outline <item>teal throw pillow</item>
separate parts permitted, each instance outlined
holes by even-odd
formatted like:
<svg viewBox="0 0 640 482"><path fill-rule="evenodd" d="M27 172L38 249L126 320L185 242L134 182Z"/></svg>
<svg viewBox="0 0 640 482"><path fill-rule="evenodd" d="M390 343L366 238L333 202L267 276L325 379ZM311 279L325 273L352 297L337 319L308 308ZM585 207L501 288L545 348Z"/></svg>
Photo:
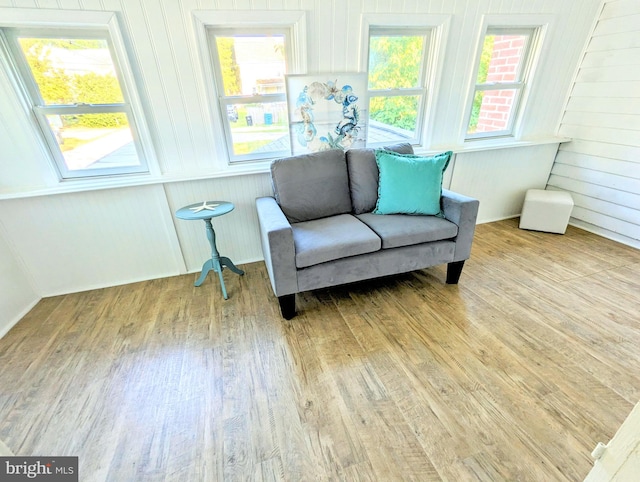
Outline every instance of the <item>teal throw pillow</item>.
<svg viewBox="0 0 640 482"><path fill-rule="evenodd" d="M402 214L441 215L441 200L443 174L453 153L449 151L430 157L408 154L400 154L380 149L375 152L379 173L378 198L374 214Z"/></svg>

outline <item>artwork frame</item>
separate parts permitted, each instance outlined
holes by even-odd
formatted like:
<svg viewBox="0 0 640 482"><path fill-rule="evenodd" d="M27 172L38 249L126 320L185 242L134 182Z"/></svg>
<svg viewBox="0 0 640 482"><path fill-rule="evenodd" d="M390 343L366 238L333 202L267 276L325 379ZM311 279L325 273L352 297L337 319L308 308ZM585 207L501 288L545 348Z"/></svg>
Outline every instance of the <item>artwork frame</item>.
<svg viewBox="0 0 640 482"><path fill-rule="evenodd" d="M336 148L344 149L366 147L368 120L368 78L366 73L352 72L342 73L300 74L286 75L287 97L292 153L296 155Z"/></svg>

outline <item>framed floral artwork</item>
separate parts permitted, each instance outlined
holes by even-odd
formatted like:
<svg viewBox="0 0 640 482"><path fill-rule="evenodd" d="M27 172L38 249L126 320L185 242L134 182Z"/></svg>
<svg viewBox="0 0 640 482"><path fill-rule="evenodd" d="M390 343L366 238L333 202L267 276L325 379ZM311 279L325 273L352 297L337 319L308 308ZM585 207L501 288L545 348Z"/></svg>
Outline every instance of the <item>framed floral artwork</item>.
<svg viewBox="0 0 640 482"><path fill-rule="evenodd" d="M345 149L365 146L366 142L368 114L367 77L367 73L331 73L333 74L291 75L286 76L289 123L293 155L295 155L335 148Z"/></svg>

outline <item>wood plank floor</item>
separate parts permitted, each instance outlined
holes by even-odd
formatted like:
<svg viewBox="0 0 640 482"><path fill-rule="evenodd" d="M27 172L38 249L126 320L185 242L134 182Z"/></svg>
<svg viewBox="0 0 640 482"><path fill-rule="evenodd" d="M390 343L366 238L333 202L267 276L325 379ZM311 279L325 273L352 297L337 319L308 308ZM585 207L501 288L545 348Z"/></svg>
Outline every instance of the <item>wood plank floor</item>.
<svg viewBox="0 0 640 482"><path fill-rule="evenodd" d="M518 230L516 219L478 226L473 251L457 286L446 285L444 267L298 296L299 316L289 321L282 321L262 263L244 265L245 277L225 272L230 299L224 302L213 276L201 288L193 288L194 274L44 299L0 341L0 439L19 455L78 455L82 481L157 481L316 480L379 481L480 480L581 481L593 465L589 455L598 441L608 442L640 397L640 252L570 226L566 236Z"/></svg>

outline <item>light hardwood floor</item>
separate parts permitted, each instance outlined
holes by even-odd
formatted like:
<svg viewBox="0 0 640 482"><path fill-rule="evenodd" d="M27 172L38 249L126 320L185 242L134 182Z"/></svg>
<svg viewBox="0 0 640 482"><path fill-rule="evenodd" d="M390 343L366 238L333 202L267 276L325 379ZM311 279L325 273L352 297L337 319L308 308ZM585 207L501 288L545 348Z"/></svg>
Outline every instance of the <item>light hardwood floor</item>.
<svg viewBox="0 0 640 482"><path fill-rule="evenodd" d="M0 341L0 438L18 455L79 455L81 481L393 480L581 481L593 465L589 454L598 441L608 442L640 397L640 251L570 227L565 236L518 230L517 219L478 226L472 255L457 286L444 284L445 267L339 288L306 293L298 298L299 316L289 321L282 321L262 263L244 265L245 277L225 272L230 299L224 302L214 276L198 289L192 286L196 274L44 299Z"/></svg>

